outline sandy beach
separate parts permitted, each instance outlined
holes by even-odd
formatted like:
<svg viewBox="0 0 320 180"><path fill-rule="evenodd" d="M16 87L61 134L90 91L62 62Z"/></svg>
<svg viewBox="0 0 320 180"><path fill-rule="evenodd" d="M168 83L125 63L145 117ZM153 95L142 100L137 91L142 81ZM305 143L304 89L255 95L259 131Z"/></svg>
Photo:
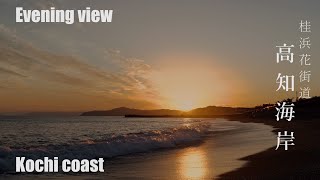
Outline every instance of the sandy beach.
<svg viewBox="0 0 320 180"><path fill-rule="evenodd" d="M254 121L271 125L275 127L274 133L286 130L294 131L297 137L295 140L295 146L291 146L288 151L282 150L284 149L275 150L275 146L264 151L253 155L248 156L241 159L249 162L244 166L231 172L221 175L221 179L287 179L297 179L302 180L319 179L320 174L319 170L320 164L320 158L319 154L320 146L314 139L320 135L318 128L320 124L316 119L305 118L305 119L298 118L290 123L286 122L277 122L273 119L255 120L253 119L243 120L243 122L250 122Z"/></svg>

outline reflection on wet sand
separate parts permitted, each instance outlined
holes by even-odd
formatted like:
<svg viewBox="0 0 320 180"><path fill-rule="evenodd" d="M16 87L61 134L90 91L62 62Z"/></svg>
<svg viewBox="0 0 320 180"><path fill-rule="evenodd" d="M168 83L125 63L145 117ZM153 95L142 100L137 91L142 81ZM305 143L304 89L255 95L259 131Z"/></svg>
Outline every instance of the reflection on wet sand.
<svg viewBox="0 0 320 180"><path fill-rule="evenodd" d="M208 168L207 155L205 150L199 147L193 147L187 149L180 154L179 154L177 159L178 161L177 166L178 173L180 177L180 179L202 179L207 178L209 169Z"/></svg>

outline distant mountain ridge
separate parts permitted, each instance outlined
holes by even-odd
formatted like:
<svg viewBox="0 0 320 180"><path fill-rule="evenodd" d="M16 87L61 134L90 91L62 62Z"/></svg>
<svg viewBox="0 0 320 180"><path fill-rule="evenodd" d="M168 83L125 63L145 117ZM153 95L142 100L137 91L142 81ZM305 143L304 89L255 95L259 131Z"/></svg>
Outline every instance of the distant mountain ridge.
<svg viewBox="0 0 320 180"><path fill-rule="evenodd" d="M225 107L213 106L209 106L207 107L194 109L190 111L185 111L166 109L145 110L128 108L124 107L121 107L109 110L94 111L90 111L82 113L81 116L186 116L190 115L195 116L208 116L223 115L240 114L252 110L252 108L245 108L239 107L241 108Z"/></svg>
<svg viewBox="0 0 320 180"><path fill-rule="evenodd" d="M234 107L230 107L214 106L206 106L208 107L201 108L197 108L187 112L188 114L197 115L224 115L237 114L241 114L249 111L253 109L253 108Z"/></svg>
<svg viewBox="0 0 320 180"><path fill-rule="evenodd" d="M152 115L157 116L166 115L175 116L180 115L184 112L177 110L163 109L147 110L133 109L135 108L118 107L120 108L115 108L110 110L94 111L90 111L82 113L81 116L116 116L135 115Z"/></svg>

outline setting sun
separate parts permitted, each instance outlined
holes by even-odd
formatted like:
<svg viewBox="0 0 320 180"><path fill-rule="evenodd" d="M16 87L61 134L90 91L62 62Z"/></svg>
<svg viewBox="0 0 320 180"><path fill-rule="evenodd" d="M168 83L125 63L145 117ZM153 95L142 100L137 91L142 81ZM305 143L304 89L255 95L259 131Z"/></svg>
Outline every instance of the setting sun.
<svg viewBox="0 0 320 180"><path fill-rule="evenodd" d="M196 108L192 102L191 101L187 101L187 99L185 102L181 102L181 104L177 104L177 107L179 110L188 111L193 109Z"/></svg>
<svg viewBox="0 0 320 180"><path fill-rule="evenodd" d="M210 62L207 58L198 56L187 56L189 57L181 56L183 57L168 58L161 61L162 63L159 70L153 74L153 81L159 92L165 99L169 107L186 111L190 110L194 108L207 106L213 104L218 104L227 99L222 99L229 90L228 84L222 81L221 76L225 79L228 78L222 68L217 66ZM197 62L193 60L197 58Z"/></svg>

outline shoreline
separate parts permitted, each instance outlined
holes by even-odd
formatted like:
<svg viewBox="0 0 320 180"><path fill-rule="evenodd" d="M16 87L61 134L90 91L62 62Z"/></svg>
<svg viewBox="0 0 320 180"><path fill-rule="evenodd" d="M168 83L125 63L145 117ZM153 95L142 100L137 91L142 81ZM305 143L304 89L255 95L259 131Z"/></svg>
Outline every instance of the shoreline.
<svg viewBox="0 0 320 180"><path fill-rule="evenodd" d="M178 179L174 170L180 162L176 156L186 153L186 154L196 152L199 154L206 152L204 156L209 163L205 168L198 167L198 169L207 169L207 171L216 171L212 173L209 179L291 179L317 179L320 175L320 155L317 154L320 152L320 145L314 139L320 136L318 129L320 123L313 119L301 119L297 118L290 122L286 121L281 121L277 122L275 119L257 118L257 119L238 117L225 119L228 121L233 121L239 123L250 123L259 125L263 124L271 128L268 134L263 134L252 136L255 142L248 141L247 134L256 132L256 128L250 128L250 125L241 126L240 130L233 130L225 132L224 131L216 133L212 136L206 138L205 142L194 146L189 146L181 148L174 148L170 151L160 150L155 153L142 153L138 155L132 155L120 157L110 161L107 168L114 172L103 174L91 174L89 178L100 177L124 177L120 174L128 168L135 178L138 172L139 177L144 178L151 177L150 171L155 171L151 167L158 167L161 172L153 172L151 174L160 176L167 171L171 173L171 179ZM285 152L283 147L276 151L275 148L277 142L276 137L278 131L282 132L285 130L295 132L295 146L289 146L289 150ZM254 150L256 141L260 141L264 145L263 137L271 139L268 146L261 148L257 151ZM228 168L221 171L216 169L228 165L234 168ZM229 149L230 154L220 155L228 151L221 150L221 147ZM232 156L239 151L246 154L239 156ZM234 136L231 138L221 140L221 136ZM208 143L218 143L209 148ZM57 174L57 176L72 177L68 175ZM211 118L206 120L214 122L216 120ZM149 167L152 169L145 169L142 167ZM39 177L31 174L30 177ZM49 177L46 174L40 177ZM230 165L226 163L228 158ZM21 177L19 176L9 176L12 177ZM241 163L237 165L232 163ZM73 174L77 177L79 175Z"/></svg>
<svg viewBox="0 0 320 180"><path fill-rule="evenodd" d="M210 179L218 177L221 174L243 167L247 162L239 159L264 150L270 147L273 142L272 131L272 127L255 123L245 124L241 122L237 121L232 122L228 120L224 119L225 123L222 128L232 129L218 131L220 127L204 137L203 142L196 145L192 145L183 147L173 148L169 150L159 150L148 152L117 157L107 160L105 165L106 173L98 173L96 174L90 173L84 176L84 178L96 178L119 179L133 178L134 179L151 179L154 177L161 179L200 179ZM80 174L62 174L58 173L51 177L78 178ZM47 178L52 176L48 174L38 175L28 173L27 177L31 178ZM22 175L10 175L8 174L2 177L7 177L16 178L24 176ZM210 119L212 123L216 119ZM266 138L269 142L263 142Z"/></svg>

